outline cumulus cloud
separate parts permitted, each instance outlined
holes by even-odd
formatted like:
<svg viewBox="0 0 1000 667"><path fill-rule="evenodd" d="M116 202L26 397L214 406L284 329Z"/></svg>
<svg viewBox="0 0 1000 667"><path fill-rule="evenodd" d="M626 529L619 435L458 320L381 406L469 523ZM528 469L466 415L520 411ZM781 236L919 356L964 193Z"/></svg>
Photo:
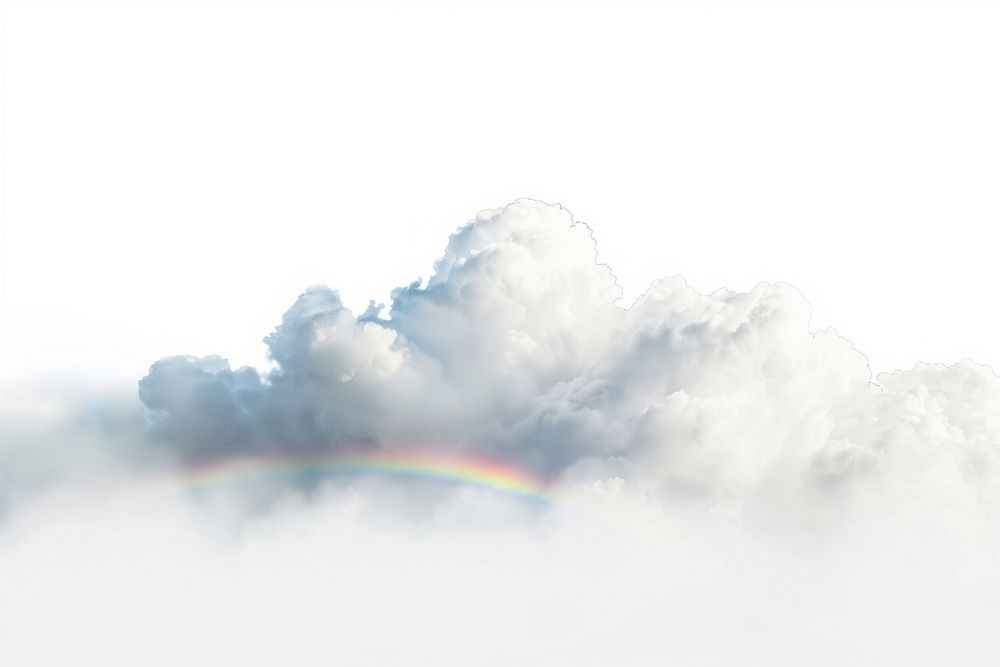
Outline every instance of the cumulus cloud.
<svg viewBox="0 0 1000 667"><path fill-rule="evenodd" d="M191 463L231 456L334 450L351 447L447 449L513 461L553 480L590 482L617 478L662 498L740 513L821 505L832 500L854 503L927 503L993 513L1000 501L1000 379L988 368L967 361L948 367L927 364L873 379L865 357L835 331L810 331L810 306L799 292L785 284L761 284L746 294L724 290L703 295L677 276L658 281L629 308L616 304L621 294L611 269L600 263L592 230L561 207L521 199L501 209L485 211L452 235L429 280L393 290L390 307L373 304L359 316L347 309L336 291L318 285L302 293L266 340L273 369L232 368L221 357L170 357L155 363L138 387L152 436Z"/></svg>
<svg viewBox="0 0 1000 667"><path fill-rule="evenodd" d="M599 263L593 233L562 208L526 199L481 215L452 235L429 280L394 290L389 308L374 304L357 316L327 286L306 289L266 338L272 367L234 369L220 356L162 358L125 398L114 387L70 386L63 380L2 396L0 456L0 662L4 665L346 664L359 665L745 665L989 665L995 663L1000 612L1000 378L989 368L966 361L950 366L927 364L873 378L865 357L835 331L810 331L810 306L794 288L780 284L702 294L676 276L657 281L629 308L616 304L621 294L610 268ZM523 466L552 481L552 502L541 507L473 486L380 476L291 478L271 474L213 488L191 488L190 476L205 466L254 458L294 459L357 448L459 451Z"/></svg>

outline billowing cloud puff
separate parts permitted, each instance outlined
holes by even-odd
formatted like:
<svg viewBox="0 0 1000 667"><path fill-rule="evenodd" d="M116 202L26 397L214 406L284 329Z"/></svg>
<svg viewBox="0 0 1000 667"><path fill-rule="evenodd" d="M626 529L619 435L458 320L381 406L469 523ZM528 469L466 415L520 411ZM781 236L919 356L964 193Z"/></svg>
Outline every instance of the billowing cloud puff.
<svg viewBox="0 0 1000 667"><path fill-rule="evenodd" d="M810 306L796 290L781 284L701 295L677 276L658 281L630 307L621 307L615 276L598 260L592 232L559 207L520 201L480 216L453 234L430 279L394 291L389 309L374 304L357 316L326 286L307 289L267 337L270 369L232 368L220 356L163 358L138 385L142 404L101 387L41 386L39 394L0 404L0 628L0 662L6 664L166 664L271 665L325 660L333 664L463 665L490 662L571 665L747 664L995 664L1000 600L1000 377L968 360L949 367L928 364L873 378L865 357L833 331L809 331ZM522 466L553 481L541 504L479 486L388 475L283 475L281 470L356 448L465 452ZM498 626L511 641L496 642Z"/></svg>
<svg viewBox="0 0 1000 667"><path fill-rule="evenodd" d="M948 502L996 509L1000 494L1000 379L988 368L965 362L949 367L922 364L910 371L872 377L865 357L833 331L810 332L810 307L799 291L782 284L760 284L748 293L699 293L678 276L658 281L628 309L615 303L622 294L609 267L599 263L592 231L561 207L521 199L501 209L483 212L451 237L429 280L394 290L389 310L373 303L358 317L345 307L336 291L314 286L301 295L266 341L274 370L233 369L220 357L172 357L156 362L138 386L152 434L194 462L233 455L298 452L364 446L384 448L441 448L510 460L552 478L592 480L619 477L664 497L704 502L716 507L753 508L835 497L880 501L887 496L917 503L946 488Z"/></svg>

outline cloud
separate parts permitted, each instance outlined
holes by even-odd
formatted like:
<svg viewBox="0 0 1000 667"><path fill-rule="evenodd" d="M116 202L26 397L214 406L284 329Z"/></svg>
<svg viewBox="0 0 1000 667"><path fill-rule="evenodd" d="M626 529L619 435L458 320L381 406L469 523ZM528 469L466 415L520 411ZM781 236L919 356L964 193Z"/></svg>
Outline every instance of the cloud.
<svg viewBox="0 0 1000 667"><path fill-rule="evenodd" d="M0 390L0 524L20 510L31 506L41 496L54 492L72 492L142 470L158 469L175 459L173 452L149 446L144 434L143 411L130 387L108 386L103 380L97 382L71 381L63 376L6 384Z"/></svg>
<svg viewBox="0 0 1000 667"><path fill-rule="evenodd" d="M809 331L810 306L799 292L784 284L761 284L746 294L724 290L702 295L677 276L658 281L629 308L616 305L621 293L611 269L599 262L592 230L561 207L521 199L501 209L486 211L452 235L429 280L394 290L388 310L373 303L359 316L347 309L336 291L318 285L304 292L265 339L274 368L232 370L221 357L170 357L155 363L138 387L153 437L192 464L228 456L334 450L360 446L397 449L438 447L514 462L553 479L586 482L618 477L664 498L738 513L771 512L835 502L920 504L933 501L937 508L994 512L1000 501L1000 379L988 368L965 361L950 367L922 364L911 370L872 378L866 358L835 331Z"/></svg>
<svg viewBox="0 0 1000 667"><path fill-rule="evenodd" d="M233 532L219 533L218 523L204 522L205 508L179 503L169 494L130 496L127 501L65 505L47 513L35 506L19 516L13 528L0 534L0 627L5 628L0 657L4 665L144 665L211 664L219 667L286 664L414 665L747 665L994 665L1000 588L995 552L942 535L879 525L855 526L833 544L778 547L736 531L717 530L703 523L681 522L636 499L607 492L598 503L602 513L558 509L533 522L516 516L485 530L466 512L470 498L456 496L417 528L330 489L310 502L291 500Z"/></svg>
<svg viewBox="0 0 1000 667"><path fill-rule="evenodd" d="M341 664L364 665L743 665L993 664L1000 616L1000 488L1000 379L985 365L925 365L873 378L865 357L834 331L809 331L809 303L788 285L759 285L747 293L699 293L678 276L658 281L627 309L610 268L599 263L592 231L560 207L524 200L480 216L453 234L429 281L397 289L388 308L374 304L356 316L333 289L315 286L302 294L266 339L272 367L232 369L222 357L170 357L156 362L138 385L141 404L115 387L69 385L64 378L15 391L0 401L0 663L7 665ZM271 474L216 486L190 484L210 463L238 464L244 457L296 458L356 448L449 450L518 464L552 480L551 503L539 507L477 486L380 476L292 478Z"/></svg>

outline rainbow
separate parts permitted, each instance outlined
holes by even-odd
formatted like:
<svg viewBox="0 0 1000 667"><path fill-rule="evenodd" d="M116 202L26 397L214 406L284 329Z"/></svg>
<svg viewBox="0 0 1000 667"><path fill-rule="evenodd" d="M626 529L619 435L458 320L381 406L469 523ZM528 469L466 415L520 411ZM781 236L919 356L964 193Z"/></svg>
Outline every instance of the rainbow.
<svg viewBox="0 0 1000 667"><path fill-rule="evenodd" d="M186 486L193 490L204 490L236 482L261 478L316 478L338 475L383 475L412 477L448 481L492 490L546 503L550 501L548 486L544 480L522 469L500 461L449 452L422 450L362 450L350 452L317 453L302 457L262 457L209 463L196 468L186 476Z"/></svg>

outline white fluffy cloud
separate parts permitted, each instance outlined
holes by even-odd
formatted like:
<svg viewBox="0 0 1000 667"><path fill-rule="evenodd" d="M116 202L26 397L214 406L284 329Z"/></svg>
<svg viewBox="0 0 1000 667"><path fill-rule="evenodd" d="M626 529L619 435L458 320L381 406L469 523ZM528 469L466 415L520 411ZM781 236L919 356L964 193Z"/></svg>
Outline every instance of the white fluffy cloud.
<svg viewBox="0 0 1000 667"><path fill-rule="evenodd" d="M748 293L699 293L677 276L656 282L628 309L615 303L621 292L609 267L600 264L592 232L561 207L523 199L500 209L484 212L452 235L429 280L395 290L388 311L374 304L359 317L347 310L336 291L316 286L303 293L266 340L275 368L232 370L222 358L171 357L157 362L139 385L153 435L193 461L237 454L353 446L446 448L511 460L555 479L591 481L619 477L660 497L740 512L821 505L829 501L926 503L994 511L1000 499L1000 379L989 369L966 361L951 367L922 364L911 370L872 378L866 358L835 332L809 330L810 306L798 291L784 284L761 284Z"/></svg>
<svg viewBox="0 0 1000 667"><path fill-rule="evenodd" d="M482 215L453 234L429 281L395 290L390 307L352 314L333 290L315 286L300 296L267 339L273 367L232 369L219 356L163 358L139 384L140 398L50 383L0 404L0 663L7 665L343 664L362 665L803 665L990 665L995 662L1000 614L1000 377L968 360L949 367L929 364L873 378L864 356L833 331L810 332L808 302L791 286L761 284L748 293L700 293L675 276L657 282L629 308L615 304L620 292L609 268L598 263L592 232L559 207L520 201ZM518 463L553 479L552 504L538 507L481 488L374 476L311 480L306 494L275 477L191 493L185 468L211 460L357 447L454 449Z"/></svg>

